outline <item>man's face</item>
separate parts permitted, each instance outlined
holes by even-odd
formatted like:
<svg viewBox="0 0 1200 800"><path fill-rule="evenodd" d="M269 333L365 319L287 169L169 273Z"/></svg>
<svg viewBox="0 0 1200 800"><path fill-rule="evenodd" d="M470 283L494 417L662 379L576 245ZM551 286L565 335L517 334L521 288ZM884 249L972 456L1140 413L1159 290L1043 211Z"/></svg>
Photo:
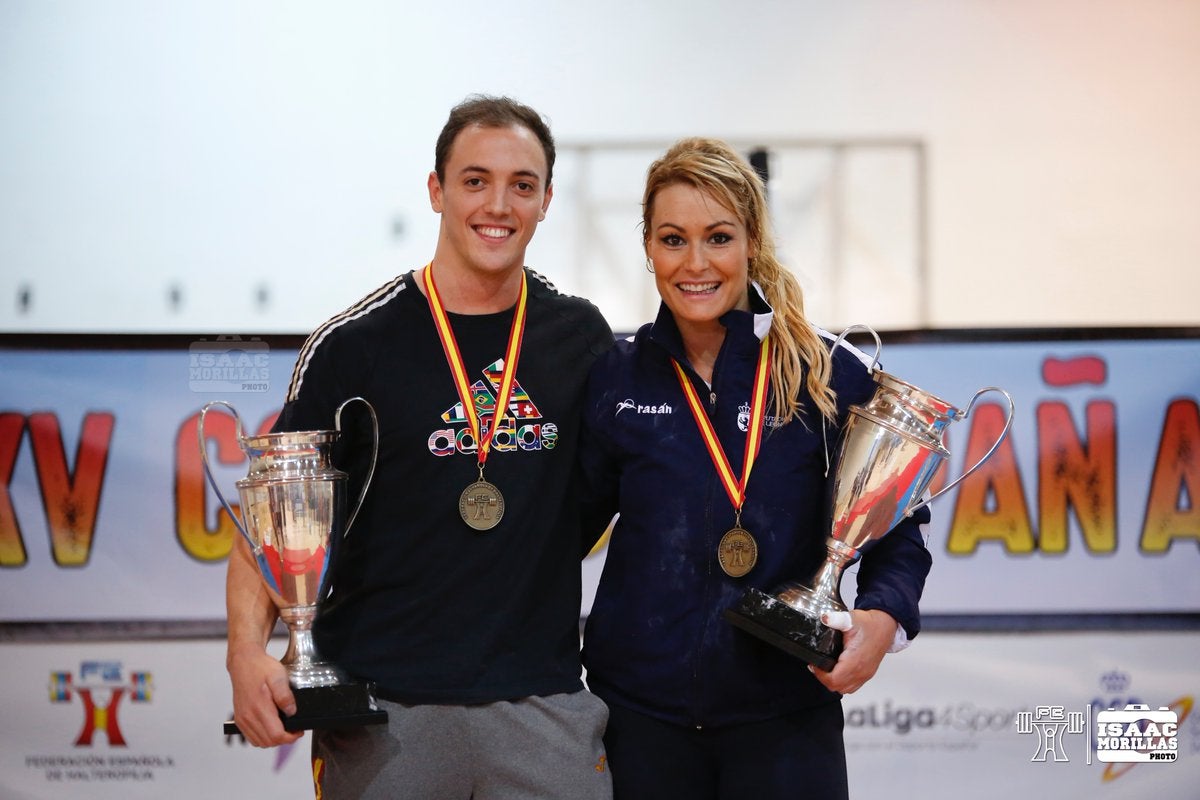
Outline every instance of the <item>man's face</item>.
<svg viewBox="0 0 1200 800"><path fill-rule="evenodd" d="M544 152L538 138L526 128L515 126L497 128L472 125L462 130L453 142L444 169L444 182L439 182L435 173L429 175L428 186L432 208L442 215L437 256L438 265L499 274L523 266L526 248L551 199L552 189L546 184L547 166Z"/></svg>

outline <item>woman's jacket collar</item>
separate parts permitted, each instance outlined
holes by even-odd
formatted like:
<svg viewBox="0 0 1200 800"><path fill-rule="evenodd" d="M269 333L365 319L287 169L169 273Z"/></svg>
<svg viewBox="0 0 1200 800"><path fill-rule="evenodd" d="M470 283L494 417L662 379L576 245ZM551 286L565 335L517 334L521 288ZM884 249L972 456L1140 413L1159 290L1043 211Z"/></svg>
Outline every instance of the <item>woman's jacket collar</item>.
<svg viewBox="0 0 1200 800"><path fill-rule="evenodd" d="M755 281L751 281L748 293L750 311L732 309L720 317L719 322L727 329L728 334L738 339L751 336L759 342L769 332L772 324L774 312L766 300L761 286ZM672 313L665 303L660 302L660 307L656 319L650 326L649 339L665 349L669 355L682 363L687 363L680 334Z"/></svg>

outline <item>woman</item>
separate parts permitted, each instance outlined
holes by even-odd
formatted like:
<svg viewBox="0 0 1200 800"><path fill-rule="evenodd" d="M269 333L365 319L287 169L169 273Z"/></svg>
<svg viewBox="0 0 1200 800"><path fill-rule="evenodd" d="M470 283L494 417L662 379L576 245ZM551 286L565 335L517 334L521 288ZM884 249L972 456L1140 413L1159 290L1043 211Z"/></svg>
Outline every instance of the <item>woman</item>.
<svg viewBox="0 0 1200 800"><path fill-rule="evenodd" d="M918 526L928 515L920 512L884 537L859 563L857 600L844 650L832 672L817 670L730 625L721 615L751 586L770 592L783 582L810 577L825 557L824 500L828 457L852 403L864 402L875 390L862 354L845 347L829 350L834 337L807 322L797 280L776 261L762 181L744 160L719 140L689 139L677 143L649 169L643 204L643 245L663 303L657 318L598 362L591 377L583 454L593 522L620 513L610 541L606 564L586 627L584 655L590 688L611 706L606 745L617 800L644 798L845 797L847 790L840 698L872 677L886 651L905 643L919 631L918 600L931 562Z"/></svg>

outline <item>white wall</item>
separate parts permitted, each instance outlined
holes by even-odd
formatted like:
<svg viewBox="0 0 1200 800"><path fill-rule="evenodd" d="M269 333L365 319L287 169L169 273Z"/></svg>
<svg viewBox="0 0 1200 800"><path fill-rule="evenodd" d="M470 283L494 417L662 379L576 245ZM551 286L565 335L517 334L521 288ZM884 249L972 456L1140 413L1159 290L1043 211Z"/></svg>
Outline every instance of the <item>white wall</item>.
<svg viewBox="0 0 1200 800"><path fill-rule="evenodd" d="M800 0L543 3L245 2L230 0L3 0L0 20L0 331L305 332L379 283L428 259L437 225L423 190L434 140L450 106L473 91L511 94L546 112L562 142L668 141L703 132L742 140L901 137L925 143L928 173L928 315L914 324L947 327L1198 323L1200 239L1200 4L1192 0L853 0L841 3ZM608 292L573 268L571 205L565 193L527 259L565 288L594 295L616 328L630 328L646 316L652 285L638 258L636 193L628 200L628 283ZM833 305L816 264L795 250L814 316L828 325L883 319L883 326L913 324L905 315L891 321L870 304L853 308L855 294L908 291L909 272L848 275L850 307L821 318ZM181 292L177 309L167 302L172 285Z"/></svg>

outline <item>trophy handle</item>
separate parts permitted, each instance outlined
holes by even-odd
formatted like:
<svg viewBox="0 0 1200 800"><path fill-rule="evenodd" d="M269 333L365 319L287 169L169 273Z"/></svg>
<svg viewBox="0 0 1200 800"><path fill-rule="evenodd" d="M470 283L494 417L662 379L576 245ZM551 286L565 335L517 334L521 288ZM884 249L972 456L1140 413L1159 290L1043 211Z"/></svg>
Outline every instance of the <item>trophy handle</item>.
<svg viewBox="0 0 1200 800"><path fill-rule="evenodd" d="M842 344L849 333L856 331L864 331L870 333L874 340L876 345L876 349L870 366L868 371L873 374L879 367L879 358L881 350L881 341L879 336L875 330L866 324L853 324L843 330L835 340L830 349L831 353Z"/></svg>
<svg viewBox="0 0 1200 800"><path fill-rule="evenodd" d="M964 420L968 418L977 399L982 395L991 391L999 392L1007 399L1009 408L1005 424L1001 433L990 448L973 466L933 495L909 508L904 512L904 516L908 517L917 510L949 491L965 479L991 457L1006 437L1010 430L1015 412L1015 403L1011 395L1006 391L998 387L992 386L979 389L972 398L965 411L959 419Z"/></svg>
<svg viewBox="0 0 1200 800"><path fill-rule="evenodd" d="M204 423L206 415L211 408L218 405L223 406L233 415L236 425L236 437L240 443L244 437L242 421L236 409L229 402L217 400L207 403L202 407L198 420L197 431L199 447L204 471L207 480L225 510L241 534L250 545L253 552L257 553L261 550L256 545L237 514L233 510L220 490L212 472L207 452L206 441L204 434Z"/></svg>
<svg viewBox="0 0 1200 800"><path fill-rule="evenodd" d="M372 457L365 481L358 497L356 505L347 522L343 537L348 534L362 506L371 483L376 466L379 446L379 433L377 417L373 407L364 397L357 396L345 400L338 408L335 415L335 428L340 434L341 430L341 415L344 408L351 403L357 401L365 405L371 418L373 435L373 446Z"/></svg>
<svg viewBox="0 0 1200 800"><path fill-rule="evenodd" d="M843 330L836 338L830 348L830 356L832 357L833 352L844 343L846 336L853 331L868 331L875 340L876 349L870 365L867 372L873 377L880 369L879 357L881 350L881 339L875 330L866 324L853 324ZM822 416L822 436L825 465L825 476L828 477L831 464L830 460L827 433L827 420Z"/></svg>

